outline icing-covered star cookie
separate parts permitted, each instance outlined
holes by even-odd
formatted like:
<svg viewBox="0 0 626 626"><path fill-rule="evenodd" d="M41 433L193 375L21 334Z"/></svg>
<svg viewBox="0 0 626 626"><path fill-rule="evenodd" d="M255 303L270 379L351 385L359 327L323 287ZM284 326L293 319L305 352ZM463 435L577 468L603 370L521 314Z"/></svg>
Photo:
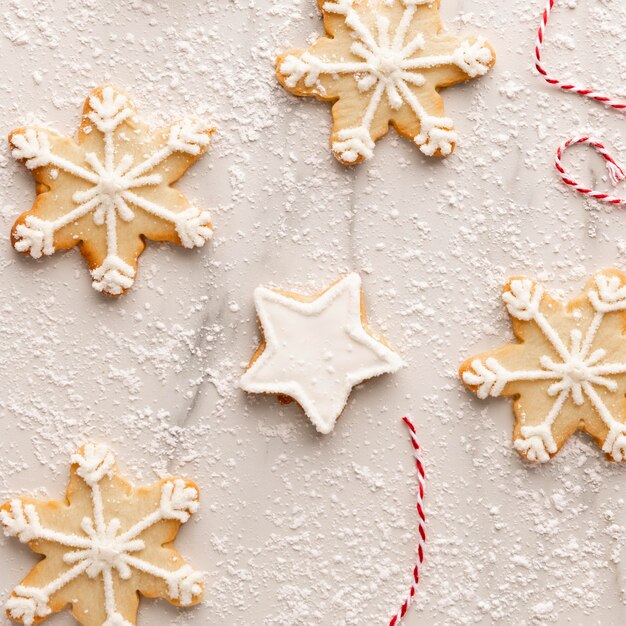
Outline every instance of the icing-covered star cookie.
<svg viewBox="0 0 626 626"><path fill-rule="evenodd" d="M367 379L383 374L397 371L402 365L401 358L384 343L372 335L367 326L359 276L351 274L332 285L325 291L312 297L274 291L261 287L256 289L254 296L257 313L264 341L253 356L247 370L241 380L241 387L248 392L286 396L298 402L320 433L330 433L346 404L351 388Z"/></svg>
<svg viewBox="0 0 626 626"><path fill-rule="evenodd" d="M462 38L442 32L438 0L317 0L323 14L326 36L320 38L306 50L295 50L282 54L276 61L277 78L287 90L298 96L314 96L334 103L332 108L333 126L331 141L332 150L339 161L348 166L373 156L375 142L387 132L390 123L404 136L418 145L423 153L430 156L446 156L453 151L457 138L452 119L445 117L440 89L485 74L495 63L495 51L481 38Z"/></svg>
<svg viewBox="0 0 626 626"><path fill-rule="evenodd" d="M43 558L16 588L6 604L7 616L28 626L38 623L70 604L75 618L84 626L135 626L140 594L152 598L164 598L177 605L193 605L202 599L204 574L192 569L172 545L181 524L186 522L198 508L199 489L192 482L177 478L166 479L147 487L134 488L119 475L113 455L105 445L89 444L73 456L69 484L64 501L47 501L30 498L13 499L0 507L0 519L6 535L16 537Z"/></svg>
<svg viewBox="0 0 626 626"><path fill-rule="evenodd" d="M86 100L77 141L47 129L28 127L16 129L8 136L13 155L31 170L37 184L37 195L33 207L19 217L13 228L12 239L15 249L36 258L78 245L90 268L95 290L117 297L131 287L135 279L138 259L145 246L145 239L178 243L189 248L204 245L213 233L209 213L193 206L181 192L171 187L206 150L213 130L197 120L187 118L164 128L152 129L138 119L134 105L127 96L113 86L95 88Z"/></svg>
<svg viewBox="0 0 626 626"><path fill-rule="evenodd" d="M460 375L465 384L481 398L505 396L514 398L515 427L513 435L514 445L520 454L532 461L547 462L576 430L586 431L610 458L616 461L626 461L626 276L617 270L610 269L599 273L589 281L583 293L565 306L548 295L540 285L530 279L518 278L511 279L504 290L503 299L512 320L514 333L519 342L481 354L466 361L460 368Z"/></svg>

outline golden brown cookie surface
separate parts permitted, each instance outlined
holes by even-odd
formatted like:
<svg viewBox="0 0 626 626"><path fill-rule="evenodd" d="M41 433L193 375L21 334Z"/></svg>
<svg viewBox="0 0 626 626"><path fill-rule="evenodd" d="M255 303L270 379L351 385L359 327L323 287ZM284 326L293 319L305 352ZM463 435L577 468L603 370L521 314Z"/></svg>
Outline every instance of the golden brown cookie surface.
<svg viewBox="0 0 626 626"><path fill-rule="evenodd" d="M46 501L29 498L13 499L0 508L0 520L7 535L14 536L44 557L15 589L6 606L8 616L28 626L38 623L69 604L76 619L85 626L132 626L136 624L139 595L164 598L177 605L192 605L202 600L204 574L193 570L172 546L180 527L198 508L199 491L192 482L178 478L166 479L148 487L134 488L120 476L113 455L105 445L88 444L73 457L69 484L65 501Z"/></svg>
<svg viewBox="0 0 626 626"><path fill-rule="evenodd" d="M95 289L110 295L120 295L132 286L136 275L138 258L145 246L144 239L174 242L189 248L203 245L211 237L212 227L208 212L194 207L181 192L171 187L207 149L212 130L196 120L187 118L161 129L151 129L137 117L135 107L126 95L113 86L95 88L86 100L77 141L47 129L27 127L14 130L9 137L13 155L31 170L37 184L37 197L32 208L20 216L13 227L12 238L15 249L36 258L78 245L90 268Z"/></svg>
<svg viewBox="0 0 626 626"><path fill-rule="evenodd" d="M318 0L327 36L322 37L306 50L294 50L277 57L276 68L278 79L287 90L298 96L312 96L335 102L332 108L333 126L331 140L332 150L339 161L347 165L354 164L372 156L375 142L386 133L390 122L401 135L416 143L424 154L432 156L445 156L453 152L456 136L452 120L444 115L443 101L437 90L487 73L495 62L495 51L481 38L461 38L442 32L438 0Z"/></svg>
<svg viewBox="0 0 626 626"><path fill-rule="evenodd" d="M505 396L514 398L515 426L513 435L514 447L530 461L547 462L576 430L586 431L610 458L616 461L626 460L626 283L626 276L617 270L604 270L589 281L583 293L566 306L549 296L540 285L530 279L514 278L505 287L503 299L512 320L515 336L520 341L469 359L460 367L460 375L465 384L481 398Z"/></svg>

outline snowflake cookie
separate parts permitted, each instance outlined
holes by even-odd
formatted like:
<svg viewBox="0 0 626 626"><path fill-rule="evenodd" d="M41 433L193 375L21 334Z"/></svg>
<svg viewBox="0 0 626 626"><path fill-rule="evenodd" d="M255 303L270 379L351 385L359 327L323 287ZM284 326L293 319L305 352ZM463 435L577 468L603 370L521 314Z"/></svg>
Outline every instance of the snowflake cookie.
<svg viewBox="0 0 626 626"><path fill-rule="evenodd" d="M360 276L351 273L320 293L311 297L275 291L260 287L255 290L254 298L263 339L241 380L241 388L252 393L275 394L284 402L297 401L320 433L326 434L332 431L347 402L352 387L370 378L397 371L402 365L401 358L384 343L372 335L367 326Z"/></svg>
<svg viewBox="0 0 626 626"><path fill-rule="evenodd" d="M179 478L166 479L147 487L134 488L119 475L112 452L102 444L86 444L73 458L66 501L44 501L31 498L12 499L0 508L0 519L6 535L16 537L44 557L15 589L6 606L8 616L28 626L38 623L69 604L76 619L85 626L133 626L136 622L140 593L149 598L164 598L177 605L191 605L200 602L204 591L203 574L192 569L172 545L180 528L198 508L199 491L193 483Z"/></svg>
<svg viewBox="0 0 626 626"><path fill-rule="evenodd" d="M298 96L312 96L334 102L332 109L333 125L331 144L334 154L341 163L350 165L372 157L376 140L385 135L390 122L401 135L416 143L424 154L431 156L448 156L453 150L457 139L452 119L445 117L439 89L485 74L495 63L495 51L481 38L461 38L443 33L439 12L439 0L318 0L327 36L319 38L309 49L290 51L278 57L276 64L278 79L287 90Z"/></svg>
<svg viewBox="0 0 626 626"><path fill-rule="evenodd" d="M132 286L136 275L138 258L145 246L144 239L178 243L188 248L204 245L213 233L209 213L193 206L181 192L171 187L206 150L213 130L196 120L187 118L161 129L152 129L138 119L134 105L127 96L114 87L106 86L94 89L86 100L77 141L47 129L28 127L16 129L8 136L13 155L31 170L37 184L37 195L33 208L20 216L13 227L12 239L15 249L36 258L78 245L91 270L93 287L98 291L118 297Z"/></svg>
<svg viewBox="0 0 626 626"><path fill-rule="evenodd" d="M460 375L465 384L481 398L507 396L514 398L515 427L513 435L514 447L530 461L546 462L563 446L568 437L578 429L587 432L611 459L617 461L626 461L626 335L626 276L617 270L610 269L599 273L589 281L583 293L566 306L550 297L539 284L529 279L517 278L510 280L503 293L503 300L512 319L514 333L519 342L469 359L460 367Z"/></svg>

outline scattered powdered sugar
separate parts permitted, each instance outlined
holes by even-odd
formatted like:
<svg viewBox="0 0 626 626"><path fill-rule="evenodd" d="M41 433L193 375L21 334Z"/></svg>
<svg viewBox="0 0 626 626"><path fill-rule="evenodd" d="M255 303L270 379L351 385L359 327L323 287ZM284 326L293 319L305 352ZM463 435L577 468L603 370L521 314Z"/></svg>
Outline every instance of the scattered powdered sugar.
<svg viewBox="0 0 626 626"><path fill-rule="evenodd" d="M423 576L406 624L484 624L621 623L626 615L624 467L609 463L585 437L577 433L550 464L533 468L519 459L511 444L512 412L508 399L481 403L464 390L455 371L465 357L513 338L499 292L509 275L529 275L563 298L578 292L589 275L606 266L626 267L625 210L588 203L562 186L553 170L554 149L573 132L592 131L626 161L626 127L619 113L551 89L532 73L531 53L542 1L443 0L442 15L449 29L486 35L499 57L491 74L446 92L446 108L457 121L460 142L454 155L443 161L429 159L391 130L369 162L349 170L336 163L328 148L330 104L288 95L275 80L273 62L276 54L302 45L323 31L314 0L236 0L218 3L193 0L6 0L0 9L0 117L4 131L38 121L70 134L76 126L79 108L91 87L110 81L124 88L156 125L190 114L205 118L219 128L208 154L186 174L179 187L200 207L211 211L215 238L201 251L152 244L143 255L134 289L119 301L95 294L76 250L37 261L17 256L9 245L9 227L34 198L31 176L11 158L6 143L0 154L0 267L2 274L0 377L0 500L21 493L62 495L69 456L88 438L108 443L116 453L126 475L140 483L173 473L187 474L201 486L201 509L176 543L194 567L208 571L206 600L191 611L145 600L138 623L304 626L385 624L405 597L417 542L414 466L401 415L412 415L427 464L428 543ZM406 369L356 388L332 435L319 437L297 406L243 394L236 384L259 339L251 293L258 284L311 294L349 270L361 273L371 324L407 362ZM560 1L551 23L543 59L555 73L624 96L626 5L619 0ZM5 599L33 561L16 543L1 539L0 596ZM610 189L600 158L573 148L566 158L579 179ZM74 624L67 613L53 623Z"/></svg>

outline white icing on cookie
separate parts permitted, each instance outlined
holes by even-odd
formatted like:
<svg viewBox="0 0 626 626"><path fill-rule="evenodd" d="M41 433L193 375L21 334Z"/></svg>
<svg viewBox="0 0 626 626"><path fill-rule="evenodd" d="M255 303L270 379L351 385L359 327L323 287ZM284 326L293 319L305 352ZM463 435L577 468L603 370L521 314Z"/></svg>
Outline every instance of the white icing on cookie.
<svg viewBox="0 0 626 626"><path fill-rule="evenodd" d="M125 143L116 140L116 133L124 122L134 116L134 110L127 97L110 87L103 88L101 96L92 93L89 99L91 111L86 115L103 137L103 154L85 153L85 164L76 163L54 152L48 132L29 127L11 136L12 156L23 161L29 170L52 166L91 186L87 189L74 192L72 198L75 208L53 220L45 220L31 214L16 228L14 247L20 252L27 253L36 258L55 253L54 233L90 213L96 226L105 226L107 254L100 266L92 269L93 287L98 291L118 296L133 285L136 271L118 253L118 231L135 218L135 211L139 209L173 224L183 246L190 248L203 246L212 236L209 213L193 207L177 212L142 195L141 189L161 184L163 177L154 170L175 153L197 155L210 144L205 125L190 119L184 119L172 125L166 144L145 157L140 163L134 163L132 155L119 149Z"/></svg>
<svg viewBox="0 0 626 626"><path fill-rule="evenodd" d="M520 381L554 381L547 388L547 395L554 398L551 409L539 424L521 426L521 437L514 441L514 447L532 461L545 462L558 450L552 431L553 424L562 412L566 401L570 398L576 406L581 406L588 400L609 430L602 449L616 461L626 460L626 424L615 417L597 392L598 386L612 393L618 392L618 383L612 378L626 373L626 363L607 360L607 349L600 347L592 348L602 326L604 316L609 313L626 310L626 287L617 276L600 274L595 279L595 288L586 293L595 313L584 333L574 328L568 337L564 339L541 309L545 292L541 286L528 279L513 280L503 296L509 314L518 320L535 323L554 352L541 355L535 369L509 371L493 356L483 361L479 358L471 362L471 369L463 372L463 382L476 388L478 398L496 397L501 395L509 383Z"/></svg>
<svg viewBox="0 0 626 626"><path fill-rule="evenodd" d="M384 96L392 110L398 110L407 104L420 122L421 130L414 140L424 154L431 156L438 151L444 156L450 154L457 138L451 118L430 116L411 87L423 87L426 81L423 71L443 66L456 66L470 78L486 74L493 60L492 52L483 38L473 42L464 39L450 54L423 55L426 44L424 33L418 32L406 41L418 6L433 4L428 0L401 0L404 11L395 31L391 34L389 18L378 15L375 31L368 26L353 5L353 0L340 0L326 3L322 7L325 12L344 16L345 23L355 37L350 51L360 61L326 61L306 52L300 56L288 55L279 67L287 87L294 88L301 79L307 87L315 86L321 74L332 75L350 74L354 77L359 91L371 94L359 126L340 130L331 148L347 163L352 163L361 157L372 158L374 141L371 135L371 127L376 113Z"/></svg>
<svg viewBox="0 0 626 626"><path fill-rule="evenodd" d="M241 378L241 387L248 392L286 395L298 401L319 432L326 434L331 432L346 403L352 387L367 379L383 374L397 371L402 365L400 357L366 331L361 320L361 278L355 274L350 274L335 284L313 301L304 302L261 287L255 290L255 305L265 339L265 349Z"/></svg>
<svg viewBox="0 0 626 626"><path fill-rule="evenodd" d="M53 595L84 574L92 579L101 578L104 592L105 626L133 626L120 612L116 603L115 582L129 580L134 569L163 580L167 585L169 597L182 605L190 605L202 592L203 574L186 565L172 571L156 566L144 557L136 554L146 548L146 542L140 536L162 520L176 520L184 524L198 508L198 491L182 479L173 479L162 484L159 506L129 528L123 530L121 521L117 517L106 518L107 503L103 499L100 484L105 477L111 477L114 470L114 456L105 445L87 444L80 453L73 455L72 461L76 466L76 473L87 485L91 493L92 515L84 517L81 524L82 534L67 533L48 528L41 522L35 506L16 499L12 500L8 510L0 510L0 519L6 535L16 537L23 543L39 540L55 543L67 548L62 561L70 568L61 572L43 587L18 585L6 605L9 616L29 626L51 614L50 602Z"/></svg>

